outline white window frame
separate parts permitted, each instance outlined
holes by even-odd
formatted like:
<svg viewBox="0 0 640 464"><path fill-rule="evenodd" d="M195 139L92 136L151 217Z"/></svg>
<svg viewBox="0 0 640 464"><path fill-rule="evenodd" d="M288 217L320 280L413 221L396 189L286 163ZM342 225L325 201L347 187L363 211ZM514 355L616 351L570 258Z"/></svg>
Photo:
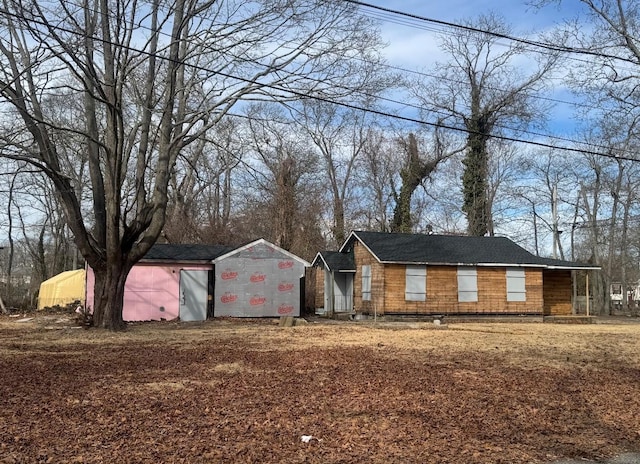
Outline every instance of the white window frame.
<svg viewBox="0 0 640 464"><path fill-rule="evenodd" d="M371 265L362 265L361 269L362 279L362 301L371 301Z"/></svg>
<svg viewBox="0 0 640 464"><path fill-rule="evenodd" d="M477 272L477 267L458 267L457 272L458 294L458 302L478 302Z"/></svg>
<svg viewBox="0 0 640 464"><path fill-rule="evenodd" d="M507 300L509 302L526 302L526 276L524 268L506 268L506 278Z"/></svg>
<svg viewBox="0 0 640 464"><path fill-rule="evenodd" d="M427 271L426 266L407 265L405 271L405 301L426 301L426 285Z"/></svg>

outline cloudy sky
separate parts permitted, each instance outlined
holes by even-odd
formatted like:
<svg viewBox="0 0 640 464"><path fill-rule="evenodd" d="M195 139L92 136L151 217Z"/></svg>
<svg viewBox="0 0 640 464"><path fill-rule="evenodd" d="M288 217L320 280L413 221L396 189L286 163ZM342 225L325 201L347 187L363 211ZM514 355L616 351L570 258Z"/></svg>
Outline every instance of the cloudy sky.
<svg viewBox="0 0 640 464"><path fill-rule="evenodd" d="M578 0L565 0L559 5L552 5L541 9L537 9L520 0L361 0L365 3L432 19L455 23L474 18L483 13L493 12L503 17L512 28L511 35L536 40L540 34L560 25L566 20L574 18L582 11ZM447 59L439 50L437 35L446 27L361 6L361 11L367 15L380 21L381 29L384 40L388 45L385 52L389 64L405 69L419 71L428 71L434 62ZM575 131L575 124L573 120L574 106L561 103L575 101L574 97L558 80L558 85L547 97L555 100L548 129L543 132L564 137L571 137Z"/></svg>

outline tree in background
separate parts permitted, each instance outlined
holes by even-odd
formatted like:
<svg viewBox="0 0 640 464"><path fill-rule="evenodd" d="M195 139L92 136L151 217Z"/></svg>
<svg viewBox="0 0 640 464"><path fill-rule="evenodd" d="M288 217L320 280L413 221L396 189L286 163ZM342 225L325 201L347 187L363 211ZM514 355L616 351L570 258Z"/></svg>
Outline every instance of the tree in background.
<svg viewBox="0 0 640 464"><path fill-rule="evenodd" d="M415 191L422 183L430 177L440 163L457 153L461 149L450 149L437 129L433 133L433 139L427 155L419 151L417 138L413 133L409 134L406 140L401 140L400 145L405 154L405 161L399 173L400 181L400 186L399 190L393 189L393 195L396 203L390 228L390 232L409 233L414 231L414 221L412 217L412 198Z"/></svg>
<svg viewBox="0 0 640 464"><path fill-rule="evenodd" d="M414 93L428 114L434 115L445 124L462 127L466 130L464 169L462 176L463 202L462 210L466 213L469 234L482 236L492 232L489 193L489 159L491 155L491 137L506 133L513 133L544 121L544 110L534 96L542 91L557 60L555 55L550 52L533 56L524 46L512 43L505 46L498 43L501 39L493 34L509 34L509 29L504 20L494 15L481 15L475 20L463 21L463 25L491 32L483 33L464 29L442 38L441 49L449 55L451 61L437 65L433 78L416 83ZM524 72L521 63L516 64L516 60L521 60L528 57L534 71Z"/></svg>
<svg viewBox="0 0 640 464"><path fill-rule="evenodd" d="M567 67L566 81L578 99L583 103L575 114L582 125L580 129L582 138L593 153L583 155L583 168L576 177L580 183L577 208L579 221L576 225L575 238L581 241L575 246L595 264L602 265L604 271L594 276L594 298L597 307L607 309L608 286L613 282L621 282L625 290L636 286L639 242L636 234L638 213L635 194L640 186L637 163L627 158L634 158L640 143L640 98L638 94L640 57L640 13L637 2L624 0L612 1L578 0L576 20L561 26L550 35L549 41L580 53L571 57L571 66ZM561 3L565 0L531 0L530 4L540 7Z"/></svg>
<svg viewBox="0 0 640 464"><path fill-rule="evenodd" d="M250 142L250 151L246 158L245 178L242 185L244 209L238 213L244 217L245 225L243 235L248 238L265 237L279 246L310 260L320 247L318 242L320 218L323 208L322 201L317 200L322 197L322 179L318 174L320 164L319 157L306 137L302 136L278 105L261 104L252 106L247 113L244 136Z"/></svg>
<svg viewBox="0 0 640 464"><path fill-rule="evenodd" d="M321 176L325 181L326 188L330 205L331 227L331 238L334 246L339 246L346 240L346 217L349 200L353 197L354 184L353 180L355 171L359 168L359 163L367 137L372 118L362 111L342 108L333 103L304 100L300 108L292 111L292 117L320 155L322 169Z"/></svg>
<svg viewBox="0 0 640 464"><path fill-rule="evenodd" d="M223 118L241 99L290 99L302 95L348 93L354 84L356 65L348 58L364 49L376 57L377 35L368 20L356 14L354 6L344 2L325 0L229 0L216 2L175 0L165 4L154 0L132 3L86 0L49 2L35 0L29 2L5 1L0 26L0 93L4 103L13 109L14 115L1 121L0 134L3 156L29 163L47 175L52 181L79 250L95 272L94 325L115 330L123 328L122 307L125 280L131 268L151 247L164 228L170 182L179 155ZM80 139L76 148L87 161L91 190L89 215L74 185L77 164L66 165L60 145L70 136ZM49 109L63 98L81 102L80 108L69 108L66 118L53 117ZM351 83L346 89L335 86L344 79Z"/></svg>

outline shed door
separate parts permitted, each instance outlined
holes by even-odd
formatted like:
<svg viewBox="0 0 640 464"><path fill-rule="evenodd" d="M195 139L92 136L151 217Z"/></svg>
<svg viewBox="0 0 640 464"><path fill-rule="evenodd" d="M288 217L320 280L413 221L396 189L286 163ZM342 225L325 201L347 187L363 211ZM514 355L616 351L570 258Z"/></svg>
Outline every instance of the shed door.
<svg viewBox="0 0 640 464"><path fill-rule="evenodd" d="M201 321L206 320L207 314L208 280L208 271L198 270L180 270L180 301L179 316L181 321Z"/></svg>

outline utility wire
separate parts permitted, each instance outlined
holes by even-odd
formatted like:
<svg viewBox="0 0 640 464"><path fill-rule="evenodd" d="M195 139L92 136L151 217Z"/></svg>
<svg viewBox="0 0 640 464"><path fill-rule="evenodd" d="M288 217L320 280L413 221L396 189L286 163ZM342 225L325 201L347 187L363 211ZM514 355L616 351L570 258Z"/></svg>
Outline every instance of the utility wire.
<svg viewBox="0 0 640 464"><path fill-rule="evenodd" d="M345 2L372 9L392 14L417 20L472 32L485 34L522 44L557 52L567 53L605 58L623 61L637 65L638 61L633 59L590 50L554 44L527 39L466 25L431 18L385 7L375 5L357 0L344 0Z"/></svg>
<svg viewBox="0 0 640 464"><path fill-rule="evenodd" d="M426 77L443 80L450 82L464 85L467 82L450 78L391 65L385 63L381 65L385 68ZM550 134L545 134L499 125L498 127L520 133L572 143L579 143L578 141L568 138ZM523 94L535 99L572 106L593 109L598 109L597 107L578 102L571 102L533 94L528 91ZM396 100L386 97L359 92L361 95L374 98L401 106L423 110L422 106ZM318 83L323 83L322 80L300 75L289 71L286 71L290 77L300 77ZM432 30L439 33L446 33L447 28L423 28L426 30ZM139 23L138 28L151 32L154 32L149 26ZM244 58L247 61L268 68L269 65L255 60L248 60ZM500 92L505 92L505 90L494 86L487 86L488 89ZM364 59L353 55L350 59L367 63ZM159 35L170 37L170 34L162 31L157 31ZM608 149L608 148L600 145L589 143L590 146ZM338 85L337 87L347 90L350 90L345 86ZM439 111L431 111L443 115L446 113ZM117 19L112 14L110 19ZM91 12L96 13L96 10L90 9ZM414 23L407 22L405 24L409 25Z"/></svg>
<svg viewBox="0 0 640 464"><path fill-rule="evenodd" d="M161 55L138 49L132 46L121 44L99 37L92 37L93 40L107 45L111 45L149 57L153 57L176 64L180 64L195 70L201 71L253 85L259 88L266 88L304 99L310 99L355 110L425 126L433 127L439 129L445 129L461 133L477 135L487 135L479 132L438 122L427 121L417 118L398 115L380 110L342 102L334 101L318 95L312 95L299 91L271 84L263 83L254 79L237 76L217 70L213 70L202 66L183 62ZM490 137L495 139L512 142L521 143L538 147L597 156L620 160L639 162L640 160L634 157L565 146L560 146L538 141L522 139L498 134L491 134ZM82 33L60 25L53 25L39 19L29 18L29 21L55 30L64 32L81 37L85 37ZM26 20L27 18L0 7L0 13L20 20ZM351 3L361 3L354 0L344 0Z"/></svg>

